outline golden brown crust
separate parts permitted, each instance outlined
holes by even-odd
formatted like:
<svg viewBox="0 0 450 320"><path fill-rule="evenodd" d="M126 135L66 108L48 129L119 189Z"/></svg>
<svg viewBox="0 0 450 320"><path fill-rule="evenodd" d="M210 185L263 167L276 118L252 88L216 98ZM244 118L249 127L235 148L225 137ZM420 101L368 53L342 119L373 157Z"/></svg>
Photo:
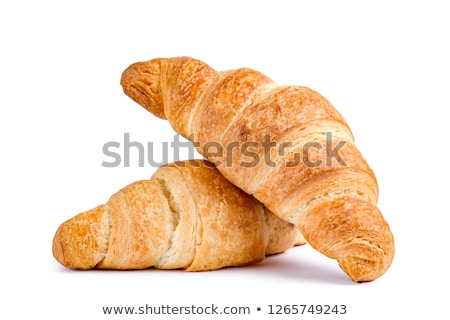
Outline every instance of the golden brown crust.
<svg viewBox="0 0 450 320"><path fill-rule="evenodd" d="M325 215L328 209L335 213L333 201L344 197L351 203L361 204L345 211L355 222L362 217L372 216L371 221L385 221L376 207L378 188L375 176L354 143L351 131L344 119L329 101L316 92L306 87L278 86L263 74L249 69L242 69L218 72L198 60L184 58L157 59L134 64L133 69L153 69L152 64L162 64L160 79L153 80L141 73L130 74L126 69L120 81L126 94L138 83L160 83L160 91L164 101L163 107L159 103L160 97L146 97L145 106L140 99L134 99L151 112L156 109L168 118L175 130L194 141L198 151L216 165L220 172L232 183L259 200L279 217L298 226L307 240L315 244L319 251L326 251L328 256L338 259L342 268L354 281L371 281L384 273L391 263L394 255L394 243L392 234L388 227L379 229L377 223L364 229L365 243L355 242L350 246L339 249L335 246L329 248L320 244L340 243L342 237L351 238L364 236L355 228L350 228L341 234L329 233L317 233L310 228L311 211L318 210ZM364 251L367 243L381 250L370 251L371 259L361 258L354 254L356 246ZM362 259L373 261L379 259L379 263L362 263ZM193 70L209 70L203 82L204 73ZM177 98L166 104L169 95ZM268 142L277 148L267 147ZM214 143L216 150L209 148ZM188 96L186 87L192 93ZM178 112L186 114L183 118Z"/></svg>
<svg viewBox="0 0 450 320"><path fill-rule="evenodd" d="M168 249L168 245L167 241L170 231L170 217L167 213L169 209L166 199L160 189L150 180L144 180L132 183L113 195L106 204L109 208L111 213L111 230L107 253L104 259L97 267L103 269L142 269L155 264L162 252Z"/></svg>
<svg viewBox="0 0 450 320"><path fill-rule="evenodd" d="M151 179L134 182L112 195L106 204L78 215L62 224L58 229L53 240L53 255L63 265L72 269L141 269L153 267L161 269L185 269L189 271L213 270L230 266L240 266L261 261L265 255L282 252L293 246L304 243L299 231L290 224L274 216L259 202L230 183L209 162L198 160L162 166L154 174Z"/></svg>
<svg viewBox="0 0 450 320"><path fill-rule="evenodd" d="M241 190L231 185L216 169L199 162L200 168L195 168L189 165L180 170L188 184L196 202L197 214L201 221L202 231L200 242L196 244L196 256L188 271L217 269L230 262L237 266L262 261L265 255L265 251L268 235L265 230L264 211L263 206L255 201Z"/></svg>
<svg viewBox="0 0 450 320"><path fill-rule="evenodd" d="M101 205L93 209L79 214L75 217L65 222L58 228L54 237L52 250L55 257L60 263L71 269L90 269L95 267L98 263L102 261L106 253L106 249L110 231L109 228L109 210L105 205Z"/></svg>
<svg viewBox="0 0 450 320"><path fill-rule="evenodd" d="M238 69L216 74L215 78L211 79L210 86L204 91L199 100L195 103L195 107L189 123L189 134L193 134L198 141L220 141L223 135L233 123L237 114L240 114L244 108L261 94L260 88L272 84L271 80L260 73L250 69Z"/></svg>

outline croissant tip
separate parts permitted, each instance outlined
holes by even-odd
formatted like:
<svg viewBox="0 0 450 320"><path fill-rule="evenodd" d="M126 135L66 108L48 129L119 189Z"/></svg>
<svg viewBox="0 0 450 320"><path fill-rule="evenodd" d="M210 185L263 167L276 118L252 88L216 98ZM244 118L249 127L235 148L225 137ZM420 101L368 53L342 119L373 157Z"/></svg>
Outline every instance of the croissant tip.
<svg viewBox="0 0 450 320"><path fill-rule="evenodd" d="M385 273L390 266L392 262L392 255L381 258L375 257L371 259L360 257L346 257L342 259L338 259L339 265L344 272L349 276L351 280L358 283L369 282L373 281L377 279Z"/></svg>
<svg viewBox="0 0 450 320"><path fill-rule="evenodd" d="M52 244L52 249L53 255L58 262L67 268L81 270L92 269L103 259L106 250L105 246L107 241L109 227L108 222L108 210L103 204L94 209L81 213L61 224L55 233Z"/></svg>
<svg viewBox="0 0 450 320"><path fill-rule="evenodd" d="M123 71L120 81L120 84L125 94L137 103L152 113L159 118L166 119L164 112L164 105L163 103L160 79L161 67L161 59L155 59L144 62L137 62L132 64Z"/></svg>

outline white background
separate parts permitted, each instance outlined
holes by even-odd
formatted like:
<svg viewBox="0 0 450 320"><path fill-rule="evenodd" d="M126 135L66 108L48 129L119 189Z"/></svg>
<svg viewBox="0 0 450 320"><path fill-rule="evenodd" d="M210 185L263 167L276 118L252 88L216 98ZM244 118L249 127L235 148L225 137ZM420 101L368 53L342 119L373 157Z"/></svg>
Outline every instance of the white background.
<svg viewBox="0 0 450 320"><path fill-rule="evenodd" d="M269 304L347 304L347 314L334 317L342 319L416 318L441 319L448 317L448 266L449 174L448 113L443 112L450 107L449 10L446 1L425 1L324 1L73 1L1 1L0 8L0 83L1 176L0 268L1 284L0 317L4 319L45 318L85 319L114 317L102 315L102 306L138 306L168 304L174 306L250 306L252 314L241 318L250 319L267 314ZM280 84L305 85L321 93L341 112L351 126L358 146L377 175L380 188L379 206L393 230L397 251L393 265L383 277L371 283L354 284L342 273L337 264L305 246L268 259L254 267L227 269L206 273L149 270L134 272L97 271L89 272L69 271L58 264L51 254L51 242L58 225L76 214L105 202L111 194L133 181L150 177L155 168L148 165L139 168L136 154L129 167L104 168L101 161L112 161L101 152L107 141L123 142L125 132L135 141L154 142L156 157L164 141L171 142L175 133L167 122L156 118L125 96L119 84L121 73L130 63L160 57L173 57L182 55L199 58L218 70L247 67L261 71ZM115 316L114 318L146 319L151 315ZM272 315L276 318L294 319L302 316ZM308 314L311 319L328 317ZM232 319L240 316L215 316Z"/></svg>

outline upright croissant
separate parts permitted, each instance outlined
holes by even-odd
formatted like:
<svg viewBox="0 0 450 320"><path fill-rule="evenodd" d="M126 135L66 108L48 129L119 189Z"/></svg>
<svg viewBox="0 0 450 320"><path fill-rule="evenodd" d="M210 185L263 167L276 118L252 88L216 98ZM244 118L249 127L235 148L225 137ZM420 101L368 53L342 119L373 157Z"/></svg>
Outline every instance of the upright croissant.
<svg viewBox="0 0 450 320"><path fill-rule="evenodd" d="M279 86L263 74L247 68L218 72L202 62L188 57L158 59L132 64L122 73L121 84L126 94L156 116L169 120L175 130L192 141L199 152L215 164L221 173L231 182L246 192L254 196L279 217L297 226L310 245L325 255L338 261L340 266L352 280L359 282L375 280L390 267L394 254L394 243L393 236L387 223L377 207L378 189L376 178L363 157L355 146L353 136L346 122L341 115L324 97L307 87L295 86Z"/></svg>
<svg viewBox="0 0 450 320"><path fill-rule="evenodd" d="M189 271L213 270L230 266L240 266L258 262L264 259L265 255L280 253L295 245L304 243L302 236L295 227L279 218L269 211L259 202L230 183L207 161L191 160L161 167L154 173L151 179L134 182L113 195L105 204L79 214L62 224L57 230L53 240L53 255L63 265L72 269L143 269L153 267L161 269L185 269Z"/></svg>

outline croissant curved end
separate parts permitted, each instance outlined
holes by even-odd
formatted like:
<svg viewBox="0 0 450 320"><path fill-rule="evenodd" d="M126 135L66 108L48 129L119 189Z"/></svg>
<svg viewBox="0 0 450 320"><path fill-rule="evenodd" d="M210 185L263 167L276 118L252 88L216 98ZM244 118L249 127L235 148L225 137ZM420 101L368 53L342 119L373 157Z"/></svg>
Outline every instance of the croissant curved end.
<svg viewBox="0 0 450 320"><path fill-rule="evenodd" d="M94 268L97 264L101 262L105 256L109 229L109 225L105 221L107 211L105 206L101 205L91 210L84 212L61 224L57 230L53 239L52 250L55 259L64 266L71 269L85 270Z"/></svg>
<svg viewBox="0 0 450 320"><path fill-rule="evenodd" d="M392 263L395 251L393 234L381 213L375 205L360 198L343 197L324 202L308 211L300 220L298 225L308 242L320 252L329 257L337 260L342 270L355 282L362 282L373 281L385 273Z"/></svg>
<svg viewBox="0 0 450 320"><path fill-rule="evenodd" d="M354 282L367 282L375 280L385 273L390 266L392 262L394 254L394 246L390 247L386 252L378 247L373 246L377 248L373 250L369 250L358 256L347 256L343 258L339 258L338 261L340 267Z"/></svg>
<svg viewBox="0 0 450 320"><path fill-rule="evenodd" d="M120 83L126 95L152 113L158 117L163 119L167 119L164 112L164 106L162 97L161 82L160 76L161 74L161 63L162 59L154 59L148 61L131 64L122 74Z"/></svg>

